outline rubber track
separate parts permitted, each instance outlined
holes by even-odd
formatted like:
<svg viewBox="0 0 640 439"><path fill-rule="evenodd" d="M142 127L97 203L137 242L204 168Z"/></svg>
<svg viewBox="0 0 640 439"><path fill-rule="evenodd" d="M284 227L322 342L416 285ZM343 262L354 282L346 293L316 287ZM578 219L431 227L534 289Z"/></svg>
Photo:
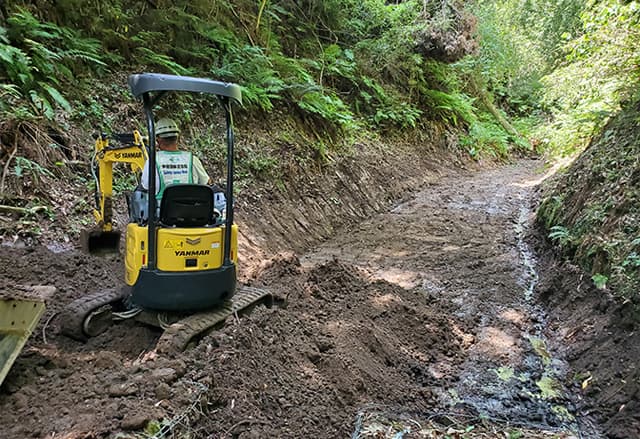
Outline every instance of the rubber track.
<svg viewBox="0 0 640 439"><path fill-rule="evenodd" d="M60 319L62 323L61 332L67 336L80 341L85 341L89 338L84 332L83 327L83 323L86 317L93 311L101 307L125 298L128 293L123 289L109 289L84 296L70 303L60 315Z"/></svg>
<svg viewBox="0 0 640 439"><path fill-rule="evenodd" d="M182 319L175 323L170 325L161 336L157 344L157 351L164 353L175 353L183 351L191 340L195 337L206 332L210 329L223 322L230 316L243 310L253 305L273 300L271 293L267 290L244 286L238 288L231 300L224 303L223 307L210 311L197 313Z"/></svg>

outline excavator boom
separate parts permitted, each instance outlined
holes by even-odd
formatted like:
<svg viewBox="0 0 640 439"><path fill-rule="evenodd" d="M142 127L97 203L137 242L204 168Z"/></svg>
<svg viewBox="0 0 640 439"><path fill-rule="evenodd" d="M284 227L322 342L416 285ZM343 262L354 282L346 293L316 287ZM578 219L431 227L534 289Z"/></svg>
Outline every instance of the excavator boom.
<svg viewBox="0 0 640 439"><path fill-rule="evenodd" d="M97 136L91 166L96 188L96 208L93 213L96 220L97 226L91 229L83 230L80 237L81 246L84 251L95 254L118 253L121 234L114 226L113 219L113 165L117 163L128 164L132 173L139 176L148 157L147 151L142 137L137 130L130 134L116 134L110 137L104 133Z"/></svg>

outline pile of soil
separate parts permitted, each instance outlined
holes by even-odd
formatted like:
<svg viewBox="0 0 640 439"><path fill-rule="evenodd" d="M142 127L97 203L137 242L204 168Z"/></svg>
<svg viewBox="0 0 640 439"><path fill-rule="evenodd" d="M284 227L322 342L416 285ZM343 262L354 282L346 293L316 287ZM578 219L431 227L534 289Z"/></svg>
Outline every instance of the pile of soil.
<svg viewBox="0 0 640 439"><path fill-rule="evenodd" d="M237 434L250 426L255 437L282 436L334 437L347 434L352 428L354 414L363 405L373 403L423 411L435 403L429 370L437 361L459 362L462 339L452 331L447 316L453 311L437 306L423 294L382 281L372 281L355 267L334 261L303 270L295 257L289 256L262 267L261 282L286 302L276 308L257 308L253 313L202 339L197 346L174 358L157 356L153 350L160 331L128 321L83 344L57 334L59 323L53 313L48 326L37 333L8 376L1 401L3 418L24 420L5 429L6 437L43 437L58 431L74 437L103 437L118 431L143 428L152 420L171 419L196 403L198 408L190 414L191 429L196 422L195 413L203 415L196 424L205 431ZM79 263L84 258L47 254L43 249L17 252L22 265L15 267L13 278L23 281L39 258L57 259L53 267L61 272L76 271L88 276L111 275L107 264L100 270L87 270L89 262ZM50 304L49 314L62 308L62 302ZM68 292L60 282L61 298ZM456 380L445 376L442 381Z"/></svg>
<svg viewBox="0 0 640 439"><path fill-rule="evenodd" d="M287 274L276 278L266 287L287 295L286 307L258 310L245 319L203 340L194 353L204 367L191 377L195 380L210 377L213 385L208 413L216 413L203 422L207 431L238 435L244 430L251 430L249 437L343 437L352 432L355 414L363 406L373 404L423 412L435 404L436 398L432 390L436 381L429 371L438 362L461 362L462 337L453 332L448 317L452 310L440 308L419 291L411 291L387 282L370 280L367 275L351 265L333 261L303 270L293 257L284 264L278 260L275 270L284 270ZM449 384L455 376L443 376L437 386ZM273 277L272 267L265 274Z"/></svg>

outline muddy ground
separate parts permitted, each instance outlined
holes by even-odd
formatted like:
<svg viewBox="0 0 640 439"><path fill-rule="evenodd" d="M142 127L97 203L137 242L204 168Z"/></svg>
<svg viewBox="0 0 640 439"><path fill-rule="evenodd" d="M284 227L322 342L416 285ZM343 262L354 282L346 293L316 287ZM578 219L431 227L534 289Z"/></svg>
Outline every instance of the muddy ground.
<svg viewBox="0 0 640 439"><path fill-rule="evenodd" d="M324 242L303 252L303 244L289 246L297 251L274 254L265 236L244 235L244 246L272 255L266 259L248 256L242 280L254 286L266 287L285 301L279 306L258 309L206 336L180 356L161 356L153 350L161 331L132 322L122 322L85 344L58 335L60 310L76 296L121 282L121 258L91 258L72 249L0 247L0 289L16 284L52 284L59 288L38 328L0 390L1 438L195 437L205 438L466 437L490 438L603 437L594 421L607 422L603 417L586 417L589 384L576 378L557 328L557 319L542 307L555 292L552 281L544 283L546 302L538 303L536 289L539 277L537 259L528 240L535 188L544 171L541 161L523 160L511 165L482 170L444 170L414 181L428 184L389 210L375 200L382 213L343 226L332 235L318 223L298 219L298 227L288 229L293 243L303 243L312 229ZM638 437L639 431L631 416L617 419L616 437Z"/></svg>

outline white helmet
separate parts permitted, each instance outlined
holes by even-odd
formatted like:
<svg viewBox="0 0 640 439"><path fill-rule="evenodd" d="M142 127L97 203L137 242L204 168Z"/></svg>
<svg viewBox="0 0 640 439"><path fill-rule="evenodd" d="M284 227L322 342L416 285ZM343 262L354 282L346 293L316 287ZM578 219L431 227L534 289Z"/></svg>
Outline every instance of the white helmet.
<svg viewBox="0 0 640 439"><path fill-rule="evenodd" d="M155 133L157 137L164 138L177 137L180 131L175 121L169 118L162 118L156 122L155 127Z"/></svg>

